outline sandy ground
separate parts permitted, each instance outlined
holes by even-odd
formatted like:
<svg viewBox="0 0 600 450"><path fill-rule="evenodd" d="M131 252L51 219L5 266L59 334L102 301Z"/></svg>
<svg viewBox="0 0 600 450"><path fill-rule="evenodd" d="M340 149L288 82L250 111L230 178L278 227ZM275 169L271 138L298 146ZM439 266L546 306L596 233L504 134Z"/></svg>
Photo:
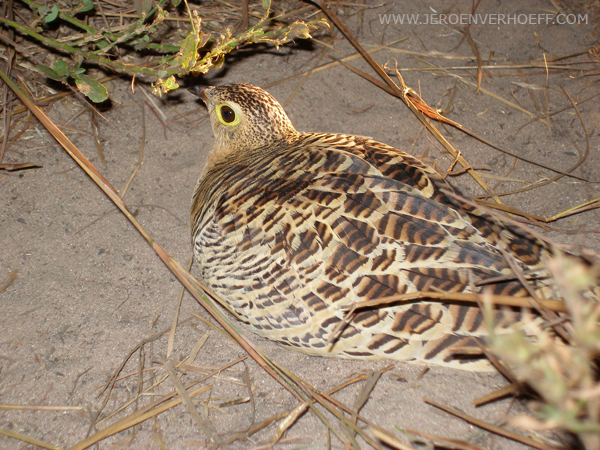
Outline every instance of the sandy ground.
<svg viewBox="0 0 600 450"><path fill-rule="evenodd" d="M0 427L60 446L72 446L86 436L93 415L103 401L96 396L125 357L143 339L171 325L181 286L129 223L38 123L10 148L4 162L33 162L43 167L18 174L0 173L0 284L11 271L18 271L17 280L0 295L0 404L82 407L75 411L0 410ZM361 28L353 9L340 7L340 15L366 48L405 38L391 48L374 54L380 64L397 58L406 80L430 105L445 108L454 93L448 117L487 139L518 154L566 171L587 151L584 130L573 108L552 116L548 125L539 121L526 125L534 114L571 105L565 91L574 99L585 99L599 92L598 77L575 71L550 74L546 90L546 70L497 69L484 74L481 93L454 76L473 82L475 70L443 72L435 66L474 66L472 49L453 26L381 24L381 13L434 13L451 7L448 2L397 2L365 10ZM109 83L112 104L102 108L99 133L107 167L98 158L87 113L77 116L84 104L79 100L63 100L45 111L118 190L129 180L144 145L143 165L123 198L151 236L184 266L190 258L189 209L193 189L213 138L203 105L185 90L177 91L158 104L169 121L166 129L149 109L140 86L132 93L127 78ZM501 376L431 368L424 375L422 367L389 361L363 362L314 358L290 351L246 333L266 353L320 390L330 390L350 375L395 366L381 377L361 414L400 437L407 428L465 440L487 449L516 449L522 446L483 432L424 403L426 397L496 424L527 410L525 404L507 400L474 409L470 401L507 384ZM422 131L420 124L402 103L340 66L311 75L285 107L298 130L363 134L418 155L446 170L453 160ZM219 435L227 436L297 406L297 401L249 358L205 382L210 389L196 397L201 415L207 412ZM598 40L592 25L488 24L470 27L482 58L498 64L527 64L585 51ZM242 81L264 86L330 61L319 44L300 43L296 46L243 50L232 56L224 69L196 82L203 85ZM98 448L204 448L205 436L181 405L135 428L102 442ZM192 364L209 371L244 357L244 350L190 314L208 315L187 293L182 301L181 320L193 317L178 328L171 360L176 363L188 355L201 337L208 337ZM505 156L451 128L444 132L469 163L490 169L481 173L524 181L514 183L486 177L496 192L505 192L554 175L546 170ZM506 203L538 216L550 216L600 195L600 186L569 177L540 188L502 198ZM559 221L548 235L554 239L599 250L600 214L597 210ZM305 414L274 448L312 448L328 446L328 430L312 413ZM596 99L579 105L590 138L589 157L575 172L580 177L598 180L600 102ZM117 383L101 418L137 393L138 351L122 372L131 375ZM553 8L551 2L481 2L478 14L537 14ZM144 387L165 374L159 362L166 358L166 336L143 347L145 368ZM274 424L248 439L224 448L259 448L268 443L276 430ZM268 88L282 103L289 99L301 77ZM338 33L329 54L340 57L354 52ZM335 397L351 406L364 382L344 390ZM248 371L254 401L229 407L225 402L249 397L243 378ZM465 176L453 179L471 195L482 193L473 181ZM11 438L0 436L0 448L34 448ZM469 12L472 3L464 0L451 8L453 12ZM452 59L424 57L433 51L454 54ZM184 383L200 377L190 370L181 378ZM173 391L168 380L153 392ZM343 448L333 436L330 448ZM363 60L351 63L368 71Z"/></svg>

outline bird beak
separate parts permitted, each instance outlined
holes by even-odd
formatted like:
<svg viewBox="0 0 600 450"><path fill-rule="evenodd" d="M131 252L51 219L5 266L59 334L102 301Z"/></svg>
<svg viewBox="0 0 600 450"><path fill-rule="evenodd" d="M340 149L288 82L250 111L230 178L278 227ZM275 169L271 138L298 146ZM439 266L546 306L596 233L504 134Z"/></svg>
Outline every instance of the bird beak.
<svg viewBox="0 0 600 450"><path fill-rule="evenodd" d="M201 86L194 86L188 89L188 91L199 97L204 101L206 102L207 100L205 92L209 89L213 87L211 86L203 86L199 85Z"/></svg>

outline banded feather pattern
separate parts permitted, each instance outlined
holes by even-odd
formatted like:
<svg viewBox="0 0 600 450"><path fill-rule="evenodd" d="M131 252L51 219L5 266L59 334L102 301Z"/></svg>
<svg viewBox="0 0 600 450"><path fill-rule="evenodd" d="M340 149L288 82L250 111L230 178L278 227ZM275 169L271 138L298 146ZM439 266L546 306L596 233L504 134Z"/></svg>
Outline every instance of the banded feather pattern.
<svg viewBox="0 0 600 450"><path fill-rule="evenodd" d="M254 86L240 83L199 90L208 107L216 139L208 164L198 184L193 199L191 219L193 247L203 280L227 303L227 308L259 335L312 355L354 358L384 358L432 363L470 370L489 370L487 361L452 356L453 348L474 345L487 333L480 309L462 304L422 301L361 310L329 345L328 341L345 314L344 308L359 302L398 294L433 291L470 292L469 272L478 280L513 275L498 246L502 244L524 270L543 273L542 258L550 252L543 242L524 232L511 230L476 208L446 195L442 190L457 191L434 170L407 153L370 139L351 135L297 132L282 108L270 94ZM520 282L510 280L487 285L494 294L528 296ZM501 331L520 318L513 310L497 310L496 320ZM232 109L240 122L230 126L217 112L224 105Z"/></svg>

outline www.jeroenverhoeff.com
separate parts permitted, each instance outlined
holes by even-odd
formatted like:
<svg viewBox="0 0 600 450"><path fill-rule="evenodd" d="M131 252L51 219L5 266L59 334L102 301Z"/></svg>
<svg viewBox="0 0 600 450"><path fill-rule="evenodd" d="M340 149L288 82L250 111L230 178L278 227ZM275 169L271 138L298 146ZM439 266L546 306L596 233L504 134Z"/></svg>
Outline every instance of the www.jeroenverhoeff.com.
<svg viewBox="0 0 600 450"><path fill-rule="evenodd" d="M379 14L379 20L382 25L446 25L450 26L465 25L494 25L498 26L505 25L562 25L589 24L588 14L553 14L543 13L519 14L501 13L479 14L464 14L450 13L446 14L438 13L412 14L400 13L398 14L389 13L385 14Z"/></svg>

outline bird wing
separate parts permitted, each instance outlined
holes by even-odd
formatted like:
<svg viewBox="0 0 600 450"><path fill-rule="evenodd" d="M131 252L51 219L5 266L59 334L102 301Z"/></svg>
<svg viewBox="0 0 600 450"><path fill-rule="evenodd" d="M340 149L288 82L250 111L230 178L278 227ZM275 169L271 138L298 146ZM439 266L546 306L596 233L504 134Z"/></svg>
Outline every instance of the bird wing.
<svg viewBox="0 0 600 450"><path fill-rule="evenodd" d="M194 247L205 281L227 301L229 309L261 335L311 354L348 357L434 360L439 364L482 369L468 361L456 361L451 358L451 348L464 345L476 345L475 338L485 334L485 326L479 308L435 302L418 302L361 310L346 327L340 327L347 308L358 302L400 294L427 291L470 292L469 272L476 280L511 274L510 270L494 243L501 239L517 247L527 240L505 232L499 224L472 208L467 211L443 193L442 189L453 189L437 173L409 155L386 145L354 136L310 134L291 147L229 161L208 177L213 191L199 195L206 206L193 219ZM491 285L494 293L525 295L522 288L516 281ZM516 317L509 312L498 313L497 318L507 324ZM527 242L530 254L537 243Z"/></svg>

